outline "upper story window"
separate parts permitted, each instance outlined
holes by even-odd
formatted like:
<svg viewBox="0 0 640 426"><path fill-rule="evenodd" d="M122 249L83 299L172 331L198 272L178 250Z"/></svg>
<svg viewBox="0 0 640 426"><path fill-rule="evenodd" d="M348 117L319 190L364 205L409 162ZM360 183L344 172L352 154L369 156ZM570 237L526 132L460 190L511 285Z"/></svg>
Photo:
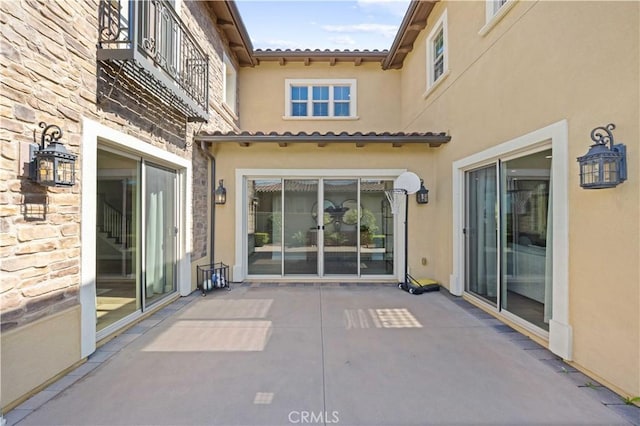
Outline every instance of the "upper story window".
<svg viewBox="0 0 640 426"><path fill-rule="evenodd" d="M330 119L343 119L356 118L356 79L327 80L287 79L285 83L285 118Z"/></svg>
<svg viewBox="0 0 640 426"><path fill-rule="evenodd" d="M449 48L448 44L447 27L447 11L445 10L434 26L427 39L427 91L429 91L434 85L442 80L448 73L448 53Z"/></svg>
<svg viewBox="0 0 640 426"><path fill-rule="evenodd" d="M479 32L480 35L484 35L488 33L502 18L513 6L517 0L485 0L485 24Z"/></svg>
<svg viewBox="0 0 640 426"><path fill-rule="evenodd" d="M237 88L237 72L232 62L228 56L224 53L223 60L223 102L233 114L237 114L236 98Z"/></svg>
<svg viewBox="0 0 640 426"><path fill-rule="evenodd" d="M491 17L495 16L498 12L507 2L507 0L488 0L487 3L487 13L491 13Z"/></svg>

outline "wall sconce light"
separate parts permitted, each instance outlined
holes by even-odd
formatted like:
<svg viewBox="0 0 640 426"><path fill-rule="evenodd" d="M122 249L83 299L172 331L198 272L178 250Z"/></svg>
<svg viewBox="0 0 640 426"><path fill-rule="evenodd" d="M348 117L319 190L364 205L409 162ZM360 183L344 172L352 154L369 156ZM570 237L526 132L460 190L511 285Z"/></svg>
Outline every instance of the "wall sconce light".
<svg viewBox="0 0 640 426"><path fill-rule="evenodd" d="M75 164L77 156L69 153L62 143L59 141L63 133L59 126L55 125L48 125L44 122L40 122L39 127L43 128L40 145L36 144L30 144L30 167L29 171L31 179L45 186L54 186L58 187L71 186L75 185ZM45 149L45 142L49 143Z"/></svg>
<svg viewBox="0 0 640 426"><path fill-rule="evenodd" d="M215 204L224 205L226 202L226 188L224 188L223 183L223 179L220 179L218 188L215 189L214 195L215 200Z"/></svg>
<svg viewBox="0 0 640 426"><path fill-rule="evenodd" d="M428 202L428 193L429 193L428 189L426 189L424 185L424 182L421 178L420 183L420 188L416 193L416 200L418 204L427 204Z"/></svg>
<svg viewBox="0 0 640 426"><path fill-rule="evenodd" d="M603 127L597 127L591 131L591 139L595 142L585 155L577 158L580 169L580 187L587 189L592 189L613 188L627 179L626 150L626 146L622 144L614 144L614 138L610 130L615 129L615 125L611 123ZM610 147L605 146L610 143Z"/></svg>

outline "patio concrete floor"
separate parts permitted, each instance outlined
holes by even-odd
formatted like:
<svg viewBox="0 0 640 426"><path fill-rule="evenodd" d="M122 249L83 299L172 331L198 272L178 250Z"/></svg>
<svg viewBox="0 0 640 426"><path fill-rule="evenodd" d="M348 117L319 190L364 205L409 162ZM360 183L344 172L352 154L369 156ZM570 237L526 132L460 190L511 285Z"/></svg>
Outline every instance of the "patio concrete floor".
<svg viewBox="0 0 640 426"><path fill-rule="evenodd" d="M617 395L563 363L545 349L466 302L443 291L414 296L389 285L245 284L233 286L231 291L217 290L202 298L197 292L164 308L99 349L84 364L6 415L8 425L276 425L299 424L382 425L468 424L640 424L639 408L623 404Z"/></svg>

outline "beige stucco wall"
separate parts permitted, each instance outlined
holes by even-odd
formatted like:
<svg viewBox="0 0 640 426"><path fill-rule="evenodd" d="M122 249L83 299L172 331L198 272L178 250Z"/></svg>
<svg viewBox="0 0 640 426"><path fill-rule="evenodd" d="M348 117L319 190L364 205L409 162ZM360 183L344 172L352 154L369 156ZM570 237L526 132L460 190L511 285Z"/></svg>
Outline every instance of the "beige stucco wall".
<svg viewBox="0 0 640 426"><path fill-rule="evenodd" d="M239 73L240 123L241 130L254 131L273 131L312 132L345 131L349 132L366 131L397 131L400 121L399 94L400 71L382 72L380 63L363 63L357 67L354 63L338 63L333 66L328 63L311 63L308 67L300 62L290 62L283 66L275 62L264 62L258 66L251 68L242 68ZM355 120L282 120L285 113L285 79L357 79L357 113L359 118Z"/></svg>
<svg viewBox="0 0 640 426"><path fill-rule="evenodd" d="M244 147L231 143L218 144L215 149L218 177L224 179L227 190L227 203L223 206L216 206L216 242L215 251L217 260L232 265L245 261L235 257L235 233L243 217L234 209L238 189L235 184L236 169L311 169L348 170L353 171L359 169L405 169L409 170L430 169L424 164L431 164L439 148L430 148L423 145L407 145L400 148L393 148L389 145L367 145L361 148L355 148L355 138L353 143L334 143L321 148L314 144L291 144L286 147L280 147L275 142ZM434 272L435 258L440 248L436 246L419 245L417 238L409 238L409 266L411 273L421 277L432 276ZM424 221L431 205L418 206L413 196L409 201L409 222L411 235L420 235L429 238L419 224ZM420 261L423 256L427 259L427 265L423 266Z"/></svg>
<svg viewBox="0 0 640 426"><path fill-rule="evenodd" d="M2 375L0 404L3 407L19 398L46 381L51 379L80 360L80 306L71 308L29 324L22 328L1 333L1 371Z"/></svg>
<svg viewBox="0 0 640 426"><path fill-rule="evenodd" d="M402 131L424 131L435 128L446 130L453 140L438 152L437 160L417 169L418 174L433 177L426 181L432 192L422 231L431 238L419 242L425 247L435 244L441 248L434 256L436 278L446 282L452 272L452 196L452 162L561 120L567 119L569 142L568 153L569 245L569 320L573 330L573 361L580 367L628 395L640 395L640 293L639 289L640 157L638 152L639 128L639 4L635 2L527 2L519 1L485 37L478 34L485 20L484 2L444 2L437 5L404 64L401 85ZM589 150L591 129L612 122L616 124L615 141L627 144L629 176L626 182L614 189L589 191L580 188L576 158ZM450 73L438 88L425 97L426 36L445 8L448 14L449 64Z"/></svg>

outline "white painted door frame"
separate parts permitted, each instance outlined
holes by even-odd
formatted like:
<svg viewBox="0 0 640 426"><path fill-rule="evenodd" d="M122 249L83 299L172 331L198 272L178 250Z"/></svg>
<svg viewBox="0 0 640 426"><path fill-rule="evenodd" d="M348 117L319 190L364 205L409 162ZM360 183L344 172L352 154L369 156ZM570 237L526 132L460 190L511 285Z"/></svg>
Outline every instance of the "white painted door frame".
<svg viewBox="0 0 640 426"><path fill-rule="evenodd" d="M246 178L285 178L289 179L296 178L341 178L350 179L365 178L378 179L385 178L394 179L407 170L403 169L236 169L235 180L235 209L237 221L235 227L235 262L233 266L233 281L243 281L247 276L247 266L246 262L247 256L247 228L246 219L247 215L246 190ZM400 232L401 219L394 217L394 266L394 273L400 281L401 268L397 265L404 265L404 232Z"/></svg>
<svg viewBox="0 0 640 426"><path fill-rule="evenodd" d="M191 293L191 267L190 252L191 248L192 196L192 165L191 161L144 142L134 137L87 118L83 118L82 151L81 157L82 166L81 237L82 241L81 252L81 283L79 295L81 310L81 357L86 357L96 350L96 258L97 154L98 146L103 145L171 168L177 171L177 181L180 188L179 213L179 247L177 253L177 289L181 296L185 296Z"/></svg>
<svg viewBox="0 0 640 426"><path fill-rule="evenodd" d="M568 175L569 165L568 142L568 124L566 120L562 120L456 161L452 165L453 243L453 273L450 278L450 290L452 294L460 296L465 292L465 243L463 231L465 224L465 171L508 157L538 149L552 148L552 169L553 213L552 211L553 229L552 245L553 249L553 294L552 317L549 324L549 350L567 360L572 360L572 328L569 322L569 286L568 257L569 253L568 192Z"/></svg>

